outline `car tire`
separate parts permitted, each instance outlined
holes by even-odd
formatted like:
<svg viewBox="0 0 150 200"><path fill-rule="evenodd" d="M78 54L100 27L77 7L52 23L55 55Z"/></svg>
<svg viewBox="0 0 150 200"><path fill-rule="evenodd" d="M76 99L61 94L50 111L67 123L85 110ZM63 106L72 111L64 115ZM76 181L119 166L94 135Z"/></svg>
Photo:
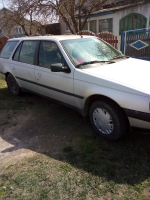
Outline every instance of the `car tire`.
<svg viewBox="0 0 150 200"><path fill-rule="evenodd" d="M7 84L9 89L12 94L16 96L20 94L20 92L21 92L17 82L16 81L13 75L12 74L8 74L7 79Z"/></svg>
<svg viewBox="0 0 150 200"><path fill-rule="evenodd" d="M92 104L89 111L89 115L91 123L95 131L100 135L106 139L111 140L115 140L119 138L125 134L128 128L128 121L126 116L120 107L115 103L110 100L106 100L108 99L101 101L97 101Z"/></svg>

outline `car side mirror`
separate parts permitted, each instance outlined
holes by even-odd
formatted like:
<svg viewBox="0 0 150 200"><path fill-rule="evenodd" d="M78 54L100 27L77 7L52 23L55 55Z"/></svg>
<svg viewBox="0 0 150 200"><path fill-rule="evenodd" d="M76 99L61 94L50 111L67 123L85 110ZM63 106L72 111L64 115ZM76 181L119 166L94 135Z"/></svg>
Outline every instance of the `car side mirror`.
<svg viewBox="0 0 150 200"><path fill-rule="evenodd" d="M65 67L60 63L55 63L57 64L52 64L50 67L51 71L54 72L61 72L70 73L71 71L69 67Z"/></svg>

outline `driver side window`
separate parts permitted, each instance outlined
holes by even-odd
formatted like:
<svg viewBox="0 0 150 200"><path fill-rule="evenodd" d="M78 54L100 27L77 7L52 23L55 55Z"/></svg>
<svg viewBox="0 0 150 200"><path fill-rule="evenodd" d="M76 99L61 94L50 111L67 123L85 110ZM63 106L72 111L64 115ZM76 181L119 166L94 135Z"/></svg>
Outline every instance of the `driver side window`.
<svg viewBox="0 0 150 200"><path fill-rule="evenodd" d="M40 44L39 51L39 55L38 64L39 66L48 68L52 65L50 64L60 63L64 65L65 65L65 61L56 43L55 42L47 41L41 41Z"/></svg>

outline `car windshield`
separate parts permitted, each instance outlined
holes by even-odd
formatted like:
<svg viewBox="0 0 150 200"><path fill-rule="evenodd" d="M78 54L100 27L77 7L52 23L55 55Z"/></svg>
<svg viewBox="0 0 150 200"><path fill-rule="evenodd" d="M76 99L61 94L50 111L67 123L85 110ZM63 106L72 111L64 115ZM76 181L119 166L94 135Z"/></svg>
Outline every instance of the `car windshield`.
<svg viewBox="0 0 150 200"><path fill-rule="evenodd" d="M91 37L92 38L87 38L73 39L61 41L61 43L67 53L76 66L78 66L84 64L92 64L98 62L103 62L104 64L105 60L107 62L114 59L119 58L125 56L120 52L118 51L110 45L101 40L97 38Z"/></svg>

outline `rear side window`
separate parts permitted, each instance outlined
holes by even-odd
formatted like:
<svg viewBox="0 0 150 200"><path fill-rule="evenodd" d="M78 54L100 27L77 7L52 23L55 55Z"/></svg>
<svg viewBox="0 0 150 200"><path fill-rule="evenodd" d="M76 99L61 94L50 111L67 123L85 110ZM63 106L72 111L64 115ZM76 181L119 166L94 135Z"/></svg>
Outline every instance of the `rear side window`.
<svg viewBox="0 0 150 200"><path fill-rule="evenodd" d="M21 50L19 55L16 54L18 54L18 52L17 50L14 56L14 58L16 58L17 59L17 56L19 57L18 60L21 62L29 64L33 64L34 62L34 57L36 49L38 42L39 41L24 41L21 47Z"/></svg>
<svg viewBox="0 0 150 200"><path fill-rule="evenodd" d="M9 59L12 53L19 41L8 41L5 45L3 49L2 50L1 55L0 53L0 57L4 58Z"/></svg>

